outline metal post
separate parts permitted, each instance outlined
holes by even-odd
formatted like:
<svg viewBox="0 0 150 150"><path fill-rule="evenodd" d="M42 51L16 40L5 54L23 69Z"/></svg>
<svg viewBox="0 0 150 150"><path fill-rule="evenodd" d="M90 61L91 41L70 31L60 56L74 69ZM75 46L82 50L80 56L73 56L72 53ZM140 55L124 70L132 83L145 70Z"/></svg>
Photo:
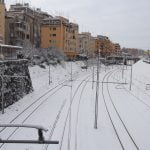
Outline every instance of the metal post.
<svg viewBox="0 0 150 150"><path fill-rule="evenodd" d="M100 53L100 49L98 53L97 67L97 79L96 88L96 92L95 105L95 117L94 128L97 129L98 127L98 104L99 90L99 69L100 55L99 57Z"/></svg>
<svg viewBox="0 0 150 150"><path fill-rule="evenodd" d="M72 60L71 63L71 81L73 81L72 74Z"/></svg>
<svg viewBox="0 0 150 150"><path fill-rule="evenodd" d="M93 65L92 77L92 90L94 87L94 67Z"/></svg>
<svg viewBox="0 0 150 150"><path fill-rule="evenodd" d="M94 56L93 58L92 62L93 60L93 64L92 75L92 90L94 87Z"/></svg>
<svg viewBox="0 0 150 150"><path fill-rule="evenodd" d="M124 65L125 61L124 63L125 60L123 60L123 64L122 73L122 80L124 77Z"/></svg>
<svg viewBox="0 0 150 150"><path fill-rule="evenodd" d="M50 80L51 76L50 67L50 62L49 65L49 86L51 82L51 78Z"/></svg>
<svg viewBox="0 0 150 150"><path fill-rule="evenodd" d="M4 86L3 75L1 75L2 83L1 93L2 97L2 104L1 102L2 106L2 114L4 114Z"/></svg>
<svg viewBox="0 0 150 150"><path fill-rule="evenodd" d="M130 81L130 92L132 88L132 76L133 70L132 65L131 63L131 68Z"/></svg>
<svg viewBox="0 0 150 150"><path fill-rule="evenodd" d="M50 78L51 78L51 71L49 59L47 57L49 64L49 86L51 82L52 82ZM49 28L50 26L50 18L49 20ZM50 48L51 44L50 46L49 44L49 50ZM48 56L48 52L47 50L47 54Z"/></svg>
<svg viewBox="0 0 150 150"><path fill-rule="evenodd" d="M71 84L70 89L70 104L69 108L70 106L69 111L69 124L68 137L68 150L70 150L70 148L71 142L70 144L71 138L71 117L72 111L71 107L72 99L72 86L73 88L72 83L73 79L72 74L72 59L71 62L71 69L70 80Z"/></svg>
<svg viewBox="0 0 150 150"><path fill-rule="evenodd" d="M106 55L105 57L105 73L106 71Z"/></svg>
<svg viewBox="0 0 150 150"><path fill-rule="evenodd" d="M86 66L87 66L86 70L87 72L88 66L88 49L87 51L87 55Z"/></svg>

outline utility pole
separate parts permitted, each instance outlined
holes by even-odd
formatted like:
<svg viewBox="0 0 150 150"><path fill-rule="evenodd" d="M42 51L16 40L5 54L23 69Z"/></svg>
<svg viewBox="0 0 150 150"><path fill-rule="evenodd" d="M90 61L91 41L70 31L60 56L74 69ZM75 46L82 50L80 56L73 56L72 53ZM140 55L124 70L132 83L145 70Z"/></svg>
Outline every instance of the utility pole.
<svg viewBox="0 0 150 150"><path fill-rule="evenodd" d="M49 86L51 83L51 73L50 62L49 63Z"/></svg>
<svg viewBox="0 0 150 150"><path fill-rule="evenodd" d="M70 77L71 83L73 81L72 72L72 60L71 63L71 79Z"/></svg>
<svg viewBox="0 0 150 150"><path fill-rule="evenodd" d="M48 50L47 52L47 56L49 64L49 86L52 82L51 77L51 69L50 62L48 56ZM49 50L50 52L51 45L49 43ZM50 17L49 19L49 28L50 26ZM52 47L53 49L55 48L53 47Z"/></svg>
<svg viewBox="0 0 150 150"><path fill-rule="evenodd" d="M96 92L95 105L95 117L94 128L97 129L98 127L98 105L99 91L99 71L100 67L99 69L100 57L100 49L98 52L97 68L97 77L96 88Z"/></svg>
<svg viewBox="0 0 150 150"><path fill-rule="evenodd" d="M92 90L94 87L94 67L93 65L92 74Z"/></svg>
<svg viewBox="0 0 150 150"><path fill-rule="evenodd" d="M106 55L105 57L105 73L106 71Z"/></svg>
<svg viewBox="0 0 150 150"><path fill-rule="evenodd" d="M70 89L70 104L69 108L70 106L69 111L69 124L68 137L68 144L67 147L68 145L68 150L70 150L70 148L71 142L70 144L71 140L71 119L72 111L71 107L72 99L72 92L73 84L72 86L73 78L73 74L72 67L72 63L73 59L72 58L71 62L70 66L71 64L70 70L71 68L70 73L70 80L71 84Z"/></svg>
<svg viewBox="0 0 150 150"><path fill-rule="evenodd" d="M130 92L132 88L132 78L133 70L132 65L131 63L131 67L130 80Z"/></svg>
<svg viewBox="0 0 150 150"><path fill-rule="evenodd" d="M52 83L51 78L51 73L50 62L48 56L48 48L47 50L47 59L49 70L48 71L48 75L49 85ZM50 47L49 48L50 50Z"/></svg>
<svg viewBox="0 0 150 150"><path fill-rule="evenodd" d="M93 61L92 59L93 64L92 73L92 90L94 87L94 54L93 56Z"/></svg>
<svg viewBox="0 0 150 150"><path fill-rule="evenodd" d="M122 74L122 80L124 77L124 67L125 59L123 57L123 61Z"/></svg>

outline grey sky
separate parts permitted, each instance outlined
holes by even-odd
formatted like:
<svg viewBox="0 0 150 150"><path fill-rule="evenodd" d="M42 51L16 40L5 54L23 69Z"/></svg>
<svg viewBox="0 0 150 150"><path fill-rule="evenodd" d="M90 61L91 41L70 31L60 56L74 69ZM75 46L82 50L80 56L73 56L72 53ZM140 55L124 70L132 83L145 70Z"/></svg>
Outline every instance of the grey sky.
<svg viewBox="0 0 150 150"><path fill-rule="evenodd" d="M24 0L24 2L29 2L32 6L41 8L44 11L46 11L53 15L62 15L68 17L72 21L78 23L80 27L80 31L89 31L95 36L99 34L106 35L110 37L113 42L119 42L122 47L141 48L146 49L150 48L150 0ZM19 1L20 0L5 0L7 7L11 4Z"/></svg>

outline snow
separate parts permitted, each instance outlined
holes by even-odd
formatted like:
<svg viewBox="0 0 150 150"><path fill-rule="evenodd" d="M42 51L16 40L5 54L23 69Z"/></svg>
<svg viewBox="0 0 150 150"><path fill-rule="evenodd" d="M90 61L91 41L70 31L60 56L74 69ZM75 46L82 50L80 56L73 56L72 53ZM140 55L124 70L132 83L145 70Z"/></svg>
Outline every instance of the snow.
<svg viewBox="0 0 150 150"><path fill-rule="evenodd" d="M0 123L5 124L12 123L10 124L34 125L41 126L49 130L44 135L46 140L59 140L59 145L45 145L23 144L8 144L0 145L0 149L5 150L44 150L48 149L59 150L113 150L111 149L118 150L124 149L129 150L150 150L150 126L149 128L150 120L150 92L147 87L150 82L150 65L139 60L133 67L132 87L130 91L130 80L131 66L124 67L124 73L122 70L123 66L102 66L100 70L100 81L99 94L98 109L99 107L98 116L98 129L94 129L96 84L94 82L94 87L92 90L92 66L86 70L82 70L81 67L84 63L80 62L67 62L62 65L50 66L51 83L49 86L49 66L46 66L46 70L37 66L31 67L29 68L33 86L34 92L26 96L16 103L6 109L4 115L0 114ZM22 128L16 128L15 133L13 128L7 128L2 131L0 127L0 139L7 139L10 135L10 139L28 140L30 139L34 140L38 139L37 130ZM71 64L72 66L73 82L70 81L71 69ZM123 146L123 149L115 132L114 126ZM110 119L107 112L106 105L107 105L112 121ZM113 82L118 82L118 84L112 84ZM16 117L20 112L21 116ZM94 77L96 81L96 72ZM113 121L114 127L111 126ZM119 84L120 83L128 83L126 84ZM12 131L14 133L11 137ZM45 96L44 93L48 93ZM96 70L96 65L94 70ZM59 83L60 85L56 87ZM123 72L124 76L122 76Z"/></svg>

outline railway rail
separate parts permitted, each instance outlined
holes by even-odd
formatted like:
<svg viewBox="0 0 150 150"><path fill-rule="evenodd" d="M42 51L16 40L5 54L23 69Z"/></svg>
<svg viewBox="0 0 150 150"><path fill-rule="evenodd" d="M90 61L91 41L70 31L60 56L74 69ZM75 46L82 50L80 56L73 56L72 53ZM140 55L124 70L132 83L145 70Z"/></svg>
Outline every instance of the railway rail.
<svg viewBox="0 0 150 150"><path fill-rule="evenodd" d="M78 91L83 83L87 81L90 76L87 77L82 81L81 82L74 93L74 94L71 101L69 108L67 112L67 114L64 125L62 134L60 142L59 150L62 150L62 147L65 133L67 125L67 120L68 122L70 112L71 110L72 104ZM70 141L69 140L69 142L70 142Z"/></svg>
<svg viewBox="0 0 150 150"><path fill-rule="evenodd" d="M136 143L134 139L126 125L118 111L114 103L109 91L108 84L107 85L107 92L109 96L109 101L110 101L113 108L115 112L115 113L120 121L120 122L122 125L128 136L130 140L134 146L135 149L138 150L139 150L139 148ZM102 94L105 106L110 120L116 135L119 142L122 150L125 150L126 149L124 144L123 141L122 141L120 136L116 125L108 106L108 102L105 97L104 90L104 84L102 84ZM104 82L106 78L107 82L108 81L110 77L115 71L111 71L105 75L103 79Z"/></svg>
<svg viewBox="0 0 150 150"><path fill-rule="evenodd" d="M28 115L24 117L26 118L22 118L24 119L19 123L24 124L27 120L29 117L30 119L30 116L42 106L49 98L55 94L61 89L64 87L62 86L59 87L58 85L59 88L57 89L47 97L43 100L34 108L32 108L32 111L28 113ZM19 127L16 128L12 130L14 131L10 132L12 133L8 135L7 140L9 140L16 132L19 128ZM17 121L18 118L23 116L20 116L24 113L21 113L14 119L13 120L11 123L15 123L13 122ZM0 133L5 132L5 130L8 128L3 128L0 132ZM5 145L3 144L1 144L0 147L1 148Z"/></svg>
<svg viewBox="0 0 150 150"><path fill-rule="evenodd" d="M88 82L85 82L85 83L82 89L80 96L79 102L77 108L77 114L75 126L75 147L74 145L75 149L76 150L77 150L78 142L77 143L78 135L78 127L79 117L79 113L81 101L83 94L84 91L86 86L87 86Z"/></svg>
<svg viewBox="0 0 150 150"><path fill-rule="evenodd" d="M123 84L122 86L123 88L121 89L123 89L129 94L132 96L138 101L147 107L150 112L150 104L147 103L138 97L134 94L133 93L133 92L128 90ZM143 94L148 96L150 99L150 95L142 90L141 89L142 88L137 87L142 91ZM121 81L119 80L115 78L113 78L117 81ZM135 85L134 84L134 86L135 86Z"/></svg>

